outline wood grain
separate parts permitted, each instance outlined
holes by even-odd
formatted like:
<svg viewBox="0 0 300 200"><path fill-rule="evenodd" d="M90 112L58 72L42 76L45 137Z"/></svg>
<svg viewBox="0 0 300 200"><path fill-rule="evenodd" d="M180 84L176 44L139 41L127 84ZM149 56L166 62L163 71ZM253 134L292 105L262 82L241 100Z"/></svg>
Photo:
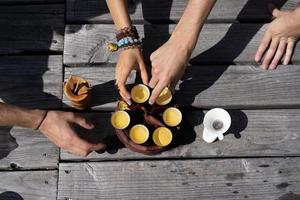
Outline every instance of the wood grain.
<svg viewBox="0 0 300 200"><path fill-rule="evenodd" d="M113 129L110 123L110 113L95 112L84 115L88 120L94 123L96 127L93 131L85 131L81 129L76 129L81 136L87 140L93 142L103 142L107 144L107 151L103 153L92 152L87 158L79 157L70 154L65 151L61 151L61 160L91 160L95 161L104 160L150 159L155 158L180 158L235 157L292 156L299 156L300 149L299 145L300 139L299 127L300 121L300 110L296 109L279 109L277 110L229 110L232 120L232 125L223 141L217 141L211 144L205 143L202 138L203 127L202 122L204 115L203 111L191 110L183 110L183 132L181 137L177 137L177 142L176 147L155 156L148 156L132 152L122 146L116 137Z"/></svg>
<svg viewBox="0 0 300 200"><path fill-rule="evenodd" d="M218 0L215 5L208 18L208 22L223 21L234 21L232 20L246 21L271 20L271 15L267 8L267 3L274 3L278 8L282 7L283 10L292 10L300 3L296 0L290 0L286 1L282 0L229 0ZM128 3L129 10L131 18L135 23L146 22L157 23L168 22L166 23L177 22L181 16L187 3L187 0L166 0L162 1L158 0L130 0ZM91 0L67 0L67 10L66 15L67 19L67 23L113 23L105 1Z"/></svg>
<svg viewBox="0 0 300 200"><path fill-rule="evenodd" d="M265 24L246 24L235 23L231 24L207 24L204 26L190 60L191 64L208 64L249 63L254 63L254 57L257 49L266 29L267 25ZM64 64L71 66L80 66L90 64L113 63L117 63L118 53L111 53L106 50L107 42L114 41L115 33L115 29L113 25L96 24L96 25L90 24L84 25L67 25L65 35L64 58ZM149 61L150 54L158 48L168 40L170 34L174 28L174 25L138 25L137 28L143 40L143 50L146 61ZM299 62L300 48L298 43L295 49L293 59L292 57L293 62Z"/></svg>
<svg viewBox="0 0 300 200"><path fill-rule="evenodd" d="M44 136L39 132L29 129L20 128L16 127L13 128L9 127L0 127L0 169L12 170L29 169L52 169L58 167L59 149Z"/></svg>
<svg viewBox="0 0 300 200"><path fill-rule="evenodd" d="M269 71L263 71L256 66L248 65L215 66L205 65L201 66L189 66L182 80L177 86L177 90L175 94L175 98L180 105L187 106L192 106L200 108L208 108L219 107L243 109L244 108L284 108L299 107L300 103L300 82L299 78L300 74L300 65L280 66L277 70ZM68 78L71 74L83 76L93 85L93 96L94 102L92 105L92 110L114 110L116 103L118 91L114 88L114 65L108 64L95 67L73 67L65 69L65 78ZM62 101L66 104L71 104L64 96ZM129 82L134 82L135 78L130 78Z"/></svg>
<svg viewBox="0 0 300 200"><path fill-rule="evenodd" d="M20 172L0 172L0 200L25 200L29 199L34 200L50 199L52 200L56 199L58 172L56 171L24 171Z"/></svg>
<svg viewBox="0 0 300 200"><path fill-rule="evenodd" d="M8 103L31 108L61 108L63 71L62 66L62 56L9 56L5 57L0 57L0 100L6 103Z"/></svg>
<svg viewBox="0 0 300 200"><path fill-rule="evenodd" d="M190 160L156 161L107 162L101 163L64 163L60 165L59 175L58 196L58 200L63 200L67 198L76 199L149 199L215 199L213 200L222 199L284 199L299 199L300 195L299 171L300 162L300 158L273 158L255 159Z"/></svg>
<svg viewBox="0 0 300 200"><path fill-rule="evenodd" d="M47 52L62 52L63 48L64 30L64 4L50 4L48 5L9 5L0 5L0 25L3 27L0 32L0 54L36 53Z"/></svg>

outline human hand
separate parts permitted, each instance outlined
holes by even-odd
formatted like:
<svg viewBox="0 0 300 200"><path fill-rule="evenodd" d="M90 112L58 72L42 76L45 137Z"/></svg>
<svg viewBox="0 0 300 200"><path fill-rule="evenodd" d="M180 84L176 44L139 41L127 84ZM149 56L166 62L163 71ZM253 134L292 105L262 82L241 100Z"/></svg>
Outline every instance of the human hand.
<svg viewBox="0 0 300 200"><path fill-rule="evenodd" d="M91 152L97 150L101 150L105 149L105 145L101 143L97 144L90 143L86 141L79 137L72 127L72 124L77 124L86 129L93 129L94 125L89 123L82 117L73 113L68 112L56 111L48 111L46 117L40 126L39 130L54 143L59 147L72 153L81 156L87 156Z"/></svg>
<svg viewBox="0 0 300 200"><path fill-rule="evenodd" d="M154 103L156 99L165 87L169 87L172 92L174 92L176 85L185 72L186 65L190 57L192 51L191 51L183 45L182 45L178 39L174 39L171 37L167 42L151 54L150 58L152 67L152 77L149 83L149 87L153 88L152 94L149 100L149 103L152 104Z"/></svg>
<svg viewBox="0 0 300 200"><path fill-rule="evenodd" d="M284 59L283 64L287 65L291 58L296 41L300 38L300 7L293 11L281 11L273 7L269 7L272 11L272 15L276 18L270 23L266 32L261 42L256 54L255 59L258 62L262 60L261 69L275 69L283 56L285 55ZM262 59L262 58L265 53L265 57Z"/></svg>
<svg viewBox="0 0 300 200"><path fill-rule="evenodd" d="M148 83L148 76L146 68L141 50L137 48L132 48L134 49L130 49L122 50L122 51L119 56L118 62L116 66L116 71L115 75L116 81L116 85L118 86L120 94L125 101L129 104L131 104L130 97L131 99L130 93L127 91L126 86L126 81L132 70L136 70L140 73L142 81L146 86Z"/></svg>

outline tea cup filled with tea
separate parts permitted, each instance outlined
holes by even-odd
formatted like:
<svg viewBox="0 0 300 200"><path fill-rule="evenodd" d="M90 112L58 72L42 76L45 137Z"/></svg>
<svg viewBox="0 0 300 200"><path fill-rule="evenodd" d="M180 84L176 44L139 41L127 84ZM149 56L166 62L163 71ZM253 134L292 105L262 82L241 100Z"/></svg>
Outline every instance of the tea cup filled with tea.
<svg viewBox="0 0 300 200"><path fill-rule="evenodd" d="M142 103L146 102L149 98L150 96L150 92L149 88L146 85L142 84L137 84L139 85L135 85L131 90L131 97L134 102L138 103Z"/></svg>
<svg viewBox="0 0 300 200"><path fill-rule="evenodd" d="M155 102L156 104L161 105L166 105L170 103L172 99L172 94L169 88L167 87L166 86L157 98Z"/></svg>
<svg viewBox="0 0 300 200"><path fill-rule="evenodd" d="M179 125L182 120L182 114L180 110L174 107L169 107L171 108L167 108L163 113L163 120L165 124L171 127L174 127Z"/></svg>
<svg viewBox="0 0 300 200"><path fill-rule="evenodd" d="M129 136L132 141L137 144L142 144L146 142L148 140L149 136L149 131L147 127L141 124L136 124L138 125L135 125L131 128L129 132Z"/></svg>
<svg viewBox="0 0 300 200"><path fill-rule="evenodd" d="M160 127L155 129L152 136L153 142L157 145L162 147L166 146L170 144L173 138L173 136L171 130L165 127Z"/></svg>
<svg viewBox="0 0 300 200"><path fill-rule="evenodd" d="M117 111L113 113L111 117L111 124L112 124L114 128L119 129L124 129L128 127L130 123L130 115L125 111Z"/></svg>

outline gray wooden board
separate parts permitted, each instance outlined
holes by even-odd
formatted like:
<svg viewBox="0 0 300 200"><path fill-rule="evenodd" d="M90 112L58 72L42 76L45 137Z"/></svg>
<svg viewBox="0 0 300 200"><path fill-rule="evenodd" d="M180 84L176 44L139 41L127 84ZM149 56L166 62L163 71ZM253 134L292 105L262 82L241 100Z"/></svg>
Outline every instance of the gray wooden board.
<svg viewBox="0 0 300 200"><path fill-rule="evenodd" d="M71 199L135 199L207 199L212 200L223 199L259 199L263 200L266 199L295 200L300 198L300 158L254 158L249 159L188 160L154 161L107 162L67 163L60 163L58 191L58 200Z"/></svg>
<svg viewBox="0 0 300 200"><path fill-rule="evenodd" d="M49 171L28 171L10 172L6 171L4 172L0 172L0 199L3 200L52 200L56 199L58 174L57 170L53 170Z"/></svg>
<svg viewBox="0 0 300 200"><path fill-rule="evenodd" d="M197 44L191 57L191 63L195 64L204 63L216 64L217 63L242 63L249 62L254 63L254 57L260 42L266 29L267 25L261 24L244 24L235 23L231 24L206 24L203 29L198 40ZM86 25L67 25L65 33L64 58L64 64L71 66L79 66L88 64L111 63L117 63L118 53L112 53L108 52L106 46L109 41L114 41L115 33L114 25L96 24L98 25L88 24ZM149 60L150 54L154 51L167 40L175 25L138 25L137 28L143 40L143 47L145 59ZM295 49L293 59L294 62L299 62L300 48L298 43Z"/></svg>
<svg viewBox="0 0 300 200"><path fill-rule="evenodd" d="M23 5L13 6L9 5L5 6L0 6L0 24L3 27L0 31L0 54L10 54L32 52L46 52L50 51L59 52L63 52L64 26L64 4L50 4L48 5Z"/></svg>
<svg viewBox="0 0 300 200"><path fill-rule="evenodd" d="M97 142L102 141L107 144L107 151L103 153L92 152L87 158L75 156L70 154L65 151L61 151L61 160L90 160L94 161L101 160L116 160L139 159L164 158L188 158L225 157L282 156L299 156L300 150L299 144L300 140L299 123L300 125L300 110L296 109L291 109L285 110L279 109L277 110L229 110L232 120L232 125L230 129L227 133L223 141L217 141L211 144L205 143L202 138L203 127L202 122L204 114L201 110L184 110L183 115L183 121L181 137L177 137L178 145L176 147L157 155L149 156L132 152L128 149L121 146L110 123L110 113L91 113L84 115L87 119L95 124L96 128L92 131L85 131L77 128L77 132L88 141Z"/></svg>
<svg viewBox="0 0 300 200"><path fill-rule="evenodd" d="M235 20L248 21L269 20L271 17L270 13L267 8L267 3L269 2L273 3L284 10L290 10L296 8L299 2L296 0L290 0L286 1L282 0L229 0L218 0L208 18L209 21L230 21ZM167 0L163 1L157 0L130 0L128 3L131 19L135 22L149 21L152 22L167 22L178 21L184 10L187 0ZM87 23L112 23L112 20L107 8L105 0L67 0L67 10L66 15L68 23L76 23L80 22Z"/></svg>
<svg viewBox="0 0 300 200"><path fill-rule="evenodd" d="M0 57L0 101L7 103L23 106L34 108L61 108L63 71L62 66L62 56L8 56L6 57Z"/></svg>
<svg viewBox="0 0 300 200"><path fill-rule="evenodd" d="M190 105L201 108L210 108L219 106L229 108L276 108L299 107L300 101L300 65L280 66L277 70L271 71L263 71L256 66L246 65L214 66L204 66L189 66L182 80L177 87L177 91L175 94L175 98L180 105L188 106ZM118 93L114 85L114 64L107 64L102 66L92 67L69 67L65 68L65 79L72 75L78 75L87 79L93 85L93 97L94 101L92 105L92 110L113 110L116 104ZM64 95L63 102L66 104L71 104ZM135 80L131 77L128 81L132 83Z"/></svg>
<svg viewBox="0 0 300 200"><path fill-rule="evenodd" d="M59 154L59 149L44 136L39 132L29 129L20 128L16 127L12 128L8 127L0 127L0 169L7 169L11 170L20 169L28 169L57 168L58 164Z"/></svg>

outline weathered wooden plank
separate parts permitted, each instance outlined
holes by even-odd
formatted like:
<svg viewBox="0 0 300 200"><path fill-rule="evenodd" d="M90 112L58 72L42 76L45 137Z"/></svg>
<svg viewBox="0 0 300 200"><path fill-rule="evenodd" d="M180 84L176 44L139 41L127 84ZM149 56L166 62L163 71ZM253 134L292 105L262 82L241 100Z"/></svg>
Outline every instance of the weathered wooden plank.
<svg viewBox="0 0 300 200"><path fill-rule="evenodd" d="M20 200L29 199L34 200L49 199L56 199L58 172L56 171L25 171L21 172L0 172L0 200Z"/></svg>
<svg viewBox="0 0 300 200"><path fill-rule="evenodd" d="M143 161L121 162L87 163L66 163L60 164L58 192L58 199L63 200L68 198L75 199L154 199L219 199L286 199L300 199L300 158L270 158L256 159L252 159L198 160L172 161Z"/></svg>
<svg viewBox="0 0 300 200"><path fill-rule="evenodd" d="M300 110L296 109L284 110L229 110L232 120L232 126L222 142L218 141L214 143L210 144L205 143L202 138L203 127L202 122L204 114L202 111L185 110L183 114L184 121L183 126L183 133L182 138L178 138L178 146L155 156L148 156L132 152L122 146L114 134L114 130L110 124L110 113L97 113L85 115L88 120L94 123L96 127L93 131L89 132L78 130L79 133L88 140L93 141L102 141L107 144L107 151L103 153L98 153L94 152L86 158L74 156L64 151L61 151L61 160L115 160L163 158L193 158L216 157L232 157L275 156L299 156L300 149L299 145L300 139L299 127L300 121Z"/></svg>
<svg viewBox="0 0 300 200"><path fill-rule="evenodd" d="M267 8L267 2L273 3L284 10L290 10L296 8L299 2L296 0L249 0L218 0L208 18L208 21L230 21L234 20L247 21L270 20L271 16ZM135 22L149 21L153 23L158 22L163 22L178 21L184 10L187 0L167 0L163 1L157 0L130 0L128 3L131 19ZM93 0L67 0L67 11L66 15L68 23L113 23L105 1Z"/></svg>
<svg viewBox="0 0 300 200"><path fill-rule="evenodd" d="M265 31L267 26L263 24L244 24L235 23L231 24L206 24L201 33L198 41L191 58L191 63L195 64L204 63L216 64L225 63L242 63L249 62L254 63L254 56ZM115 34L115 29L113 25L108 25L100 24L94 25L91 24L87 25L67 25L65 34L64 59L64 64L74 66L89 64L109 63L116 63L117 61L118 53L111 53L107 51L106 45L108 41L114 40ZM149 60L149 55L167 40L175 25L138 25L137 28L143 40L143 48L146 60ZM294 55L292 60L299 63L300 45L298 44L295 49Z"/></svg>
<svg viewBox="0 0 300 200"><path fill-rule="evenodd" d="M64 26L64 4L51 4L49 5L38 5L0 6L0 25L5 28L1 29L0 34L0 54L11 54L29 52L46 52L51 51L58 52L62 52L63 48Z"/></svg>
<svg viewBox="0 0 300 200"><path fill-rule="evenodd" d="M179 104L186 106L191 106L202 108L210 108L219 106L229 108L270 108L299 107L300 97L300 65L280 66L277 70L271 71L263 71L256 66L246 65L214 66L204 66L189 66L181 82L178 84L175 96ZM73 67L65 69L65 78L68 78L71 74L83 76L94 86L93 94L94 102L91 109L98 110L113 110L117 99L117 91L114 86L114 64L109 65L103 65L99 67ZM63 102L70 105L70 102L63 96ZM133 82L134 78L130 78L129 82Z"/></svg>
<svg viewBox="0 0 300 200"><path fill-rule="evenodd" d="M52 109L61 107L62 91L62 79L63 74L62 63L62 56L10 56L8 57L0 57L0 101L16 105L32 108L37 108ZM58 157L58 148L50 142L43 136L41 134L29 129L2 127L0 130L0 168L10 169L19 168L53 168L57 167Z"/></svg>
<svg viewBox="0 0 300 200"><path fill-rule="evenodd" d="M0 127L0 169L10 169L14 170L19 169L26 169L57 168L58 164L59 154L59 149L45 137L39 132L28 129L21 128L15 127L14 128L8 127Z"/></svg>
<svg viewBox="0 0 300 200"><path fill-rule="evenodd" d="M63 71L62 66L62 56L8 56L6 57L0 57L0 101L21 106L36 108L61 108Z"/></svg>

